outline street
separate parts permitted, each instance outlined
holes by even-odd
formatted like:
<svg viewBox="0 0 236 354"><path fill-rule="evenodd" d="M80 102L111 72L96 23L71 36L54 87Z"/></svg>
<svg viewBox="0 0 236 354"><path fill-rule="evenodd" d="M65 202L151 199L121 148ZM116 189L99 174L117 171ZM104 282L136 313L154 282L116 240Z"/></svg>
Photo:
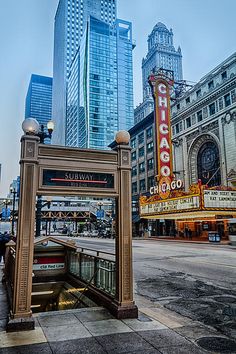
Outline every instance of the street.
<svg viewBox="0 0 236 354"><path fill-rule="evenodd" d="M211 326L218 330L222 334L224 334L232 338L236 338L236 249L226 245L212 244L195 244L150 240L133 240L133 263L135 286L135 293L148 299L166 308L185 316ZM103 250L107 252L114 252L114 240L100 239L78 238L76 241L78 245L89 248Z"/></svg>

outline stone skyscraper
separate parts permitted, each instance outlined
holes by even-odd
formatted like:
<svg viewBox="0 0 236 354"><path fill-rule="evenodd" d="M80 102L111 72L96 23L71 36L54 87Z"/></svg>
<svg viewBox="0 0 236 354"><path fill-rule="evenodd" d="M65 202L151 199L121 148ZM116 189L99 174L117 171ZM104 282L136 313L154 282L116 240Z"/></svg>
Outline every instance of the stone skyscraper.
<svg viewBox="0 0 236 354"><path fill-rule="evenodd" d="M142 65L143 98L143 103L138 106L135 110L135 124L141 120L146 117L149 113L153 111L154 106L152 96L150 85L148 83L148 78L151 73L156 71L161 68L173 71L175 81L183 80L182 63L182 55L180 46L176 51L173 42L173 34L172 29L168 30L166 26L162 23L158 22L154 27L151 33L148 37L148 52L145 58L143 58Z"/></svg>

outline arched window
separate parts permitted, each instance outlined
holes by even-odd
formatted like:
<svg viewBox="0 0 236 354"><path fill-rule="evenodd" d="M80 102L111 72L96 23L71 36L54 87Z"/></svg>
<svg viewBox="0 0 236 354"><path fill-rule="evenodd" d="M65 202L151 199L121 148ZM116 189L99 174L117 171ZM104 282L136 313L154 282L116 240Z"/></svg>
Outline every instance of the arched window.
<svg viewBox="0 0 236 354"><path fill-rule="evenodd" d="M202 179L201 180L203 184L207 184L209 187L214 186L221 185L221 178L220 163L219 150L215 142L210 141L205 143L201 146L201 147L198 153L197 159L197 163L198 179Z"/></svg>

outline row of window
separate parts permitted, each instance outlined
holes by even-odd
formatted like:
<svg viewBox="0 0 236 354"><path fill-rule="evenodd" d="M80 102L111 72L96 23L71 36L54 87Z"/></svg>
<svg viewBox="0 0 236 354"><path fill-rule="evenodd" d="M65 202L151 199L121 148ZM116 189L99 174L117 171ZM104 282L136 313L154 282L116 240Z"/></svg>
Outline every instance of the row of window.
<svg viewBox="0 0 236 354"><path fill-rule="evenodd" d="M192 116L188 117L183 121L180 122L173 126L173 135L180 133L182 130L187 129L194 125L195 124L200 122L204 119L215 114L218 111L224 109L222 108L226 108L236 101L236 91L234 90L230 92L232 93L228 93L214 102L193 114Z"/></svg>
<svg viewBox="0 0 236 354"><path fill-rule="evenodd" d="M147 171L153 170L154 166L154 160L155 159L151 158L147 160ZM145 167L145 163L144 161L140 163L138 167L139 174L144 173L146 169ZM132 169L131 173L132 177L137 176L137 166L133 166Z"/></svg>
<svg viewBox="0 0 236 354"><path fill-rule="evenodd" d="M210 80L207 85L208 89L209 90L213 90L215 88L215 84L214 80ZM221 80L224 81L227 79L227 71L223 71L225 72L222 72L221 76ZM202 90L201 88L196 91L196 98L200 98L202 95ZM185 103L187 104L191 103L191 100L190 96L185 99ZM177 109L180 109L180 103L177 104Z"/></svg>
<svg viewBox="0 0 236 354"><path fill-rule="evenodd" d="M147 144L146 149L146 153L148 154L152 152L153 152L153 147L154 145L152 140L151 142ZM144 156L145 152L144 146L143 145L140 149L139 147L138 153L138 157L140 158ZM131 153L131 157L132 161L136 160L137 158L137 154L136 150Z"/></svg>
<svg viewBox="0 0 236 354"><path fill-rule="evenodd" d="M136 143L138 140L138 145L142 144L143 142L144 144L144 132L143 132L138 135L137 139L136 141L136 137L131 140L131 148L135 148L136 147ZM148 139L152 137L153 135L153 129L154 128L150 127L146 130L146 139Z"/></svg>
<svg viewBox="0 0 236 354"><path fill-rule="evenodd" d="M143 179L139 181L139 193L146 192L146 180L144 179ZM147 178L147 190L148 189L154 185L154 176L151 176ZM133 182L132 185L132 194L138 193L138 182Z"/></svg>

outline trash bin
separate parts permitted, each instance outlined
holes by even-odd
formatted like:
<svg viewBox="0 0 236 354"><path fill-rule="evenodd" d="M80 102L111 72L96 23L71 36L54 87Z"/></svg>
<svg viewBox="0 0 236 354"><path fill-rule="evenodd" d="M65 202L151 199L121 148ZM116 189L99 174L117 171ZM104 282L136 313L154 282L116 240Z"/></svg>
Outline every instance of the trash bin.
<svg viewBox="0 0 236 354"><path fill-rule="evenodd" d="M217 232L213 231L209 231L208 234L208 238L209 242L219 242L221 241L221 237L220 236Z"/></svg>

